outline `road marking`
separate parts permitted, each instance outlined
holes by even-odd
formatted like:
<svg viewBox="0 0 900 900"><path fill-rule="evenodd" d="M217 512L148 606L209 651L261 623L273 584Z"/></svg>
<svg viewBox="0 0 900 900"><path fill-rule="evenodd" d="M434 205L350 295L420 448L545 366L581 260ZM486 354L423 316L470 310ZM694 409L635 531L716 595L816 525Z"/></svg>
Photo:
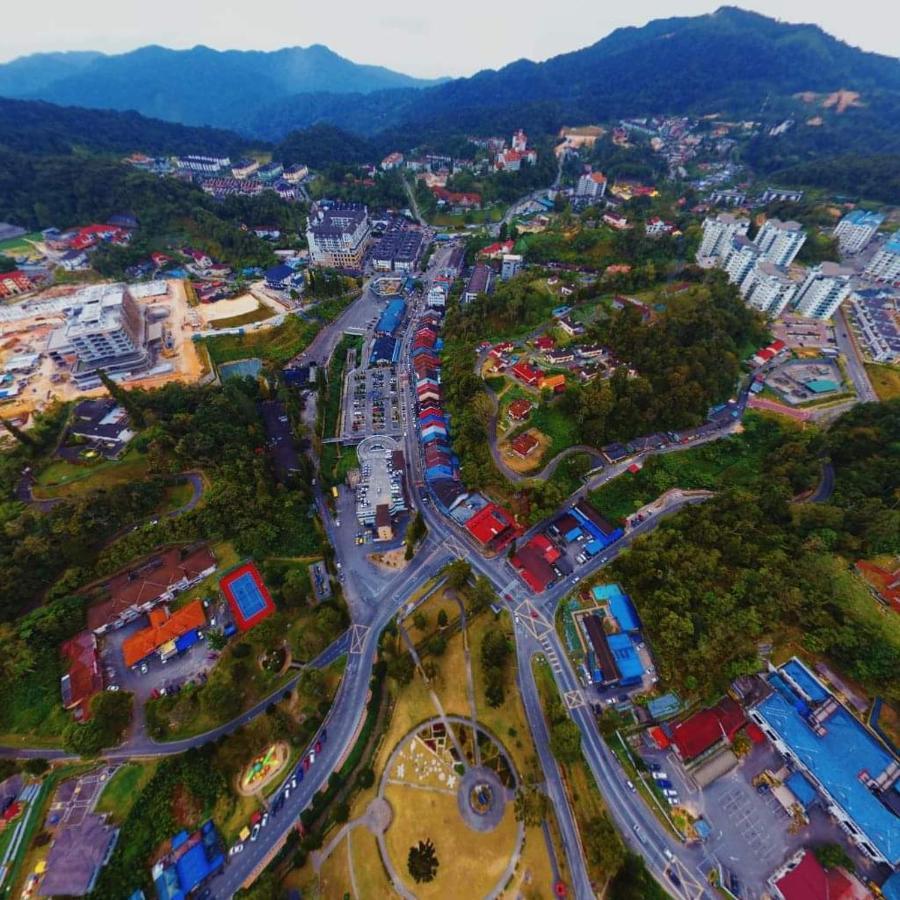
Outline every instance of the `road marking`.
<svg viewBox="0 0 900 900"><path fill-rule="evenodd" d="M585 699L581 690L565 691L564 698L568 709L572 710L584 707L587 705Z"/></svg>
<svg viewBox="0 0 900 900"><path fill-rule="evenodd" d="M362 654L368 632L370 630L368 626L353 624L351 631L350 646L349 653L356 655Z"/></svg>

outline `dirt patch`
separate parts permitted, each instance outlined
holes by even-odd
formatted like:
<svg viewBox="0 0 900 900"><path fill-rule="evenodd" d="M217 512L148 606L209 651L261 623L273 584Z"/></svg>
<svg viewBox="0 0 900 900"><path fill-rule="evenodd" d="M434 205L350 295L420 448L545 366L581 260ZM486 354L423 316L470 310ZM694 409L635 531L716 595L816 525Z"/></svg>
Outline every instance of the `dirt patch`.
<svg viewBox="0 0 900 900"><path fill-rule="evenodd" d="M259 308L260 304L256 297L249 293L230 299L220 300L214 303L201 304L196 308L204 323L231 318L253 312Z"/></svg>
<svg viewBox="0 0 900 900"><path fill-rule="evenodd" d="M519 474L531 472L539 468L546 453L551 443L551 439L536 428L532 428L525 432L538 440L538 445L524 458L513 451L510 441L503 441L499 446L499 451L504 462L510 469Z"/></svg>
<svg viewBox="0 0 900 900"><path fill-rule="evenodd" d="M185 828L191 827L198 821L202 811L201 805L185 785L180 784L175 787L171 805L173 817L178 824Z"/></svg>
<svg viewBox="0 0 900 900"><path fill-rule="evenodd" d="M373 563L378 566L393 571L403 570L408 564L408 560L405 559L405 547L400 547L392 550L370 554L368 558Z"/></svg>
<svg viewBox="0 0 900 900"><path fill-rule="evenodd" d="M806 125L814 127L819 127L823 125L824 121L821 116L816 116L807 120Z"/></svg>
<svg viewBox="0 0 900 900"><path fill-rule="evenodd" d="M859 107L863 105L859 102L860 94L853 91L843 90L839 90L828 95L822 102L822 107L826 109L834 108L837 113L841 114L851 107Z"/></svg>

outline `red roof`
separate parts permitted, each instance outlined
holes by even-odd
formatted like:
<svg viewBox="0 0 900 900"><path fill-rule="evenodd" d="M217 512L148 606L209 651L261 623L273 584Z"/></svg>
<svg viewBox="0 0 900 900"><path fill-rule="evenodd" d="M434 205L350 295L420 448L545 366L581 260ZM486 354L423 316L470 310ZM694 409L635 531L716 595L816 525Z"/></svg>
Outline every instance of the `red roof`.
<svg viewBox="0 0 900 900"><path fill-rule="evenodd" d="M521 456L526 456L532 452L539 444L538 440L531 434L527 432L518 436L511 441L511 446L514 452Z"/></svg>
<svg viewBox="0 0 900 900"><path fill-rule="evenodd" d="M532 404L527 400L521 398L511 402L508 412L509 416L514 419L523 419L527 417L532 408Z"/></svg>
<svg viewBox="0 0 900 900"><path fill-rule="evenodd" d="M850 900L854 898L872 896L859 883L856 879L852 880L843 870L836 868L825 870L811 851L805 851L800 863L793 869L775 882L776 886L786 900Z"/></svg>
<svg viewBox="0 0 900 900"><path fill-rule="evenodd" d="M245 632L275 612L276 607L257 567L250 561L230 571L220 581L219 586L228 601L238 628ZM249 608L240 601L249 596L251 604ZM237 581L242 584L236 593L234 586ZM257 605L261 602L262 606Z"/></svg>
<svg viewBox="0 0 900 900"><path fill-rule="evenodd" d="M746 722L746 718L741 707L732 698L725 698L712 708L699 711L687 719L672 728L672 740L684 760L691 760L701 755L725 738L730 741Z"/></svg>
<svg viewBox="0 0 900 900"><path fill-rule="evenodd" d="M545 350L552 349L555 345L555 339L546 335L536 339L534 343L536 348L540 350Z"/></svg>
<svg viewBox="0 0 900 900"><path fill-rule="evenodd" d="M65 704L67 708L78 707L82 708L82 722L89 717L89 700L103 688L102 679L95 637L92 632L86 630L79 633L61 645L61 653L69 661L68 687L64 686Z"/></svg>
<svg viewBox="0 0 900 900"><path fill-rule="evenodd" d="M537 593L543 592L555 577L555 572L537 549L530 542L510 559L512 563L528 586Z"/></svg>
<svg viewBox="0 0 900 900"><path fill-rule="evenodd" d="M478 511L465 523L465 527L482 545L486 545L513 526L513 521L510 515L504 510L493 503L488 503L485 507Z"/></svg>
<svg viewBox="0 0 900 900"><path fill-rule="evenodd" d="M769 349L778 352L786 348L786 343L779 339L774 341L769 345Z"/></svg>
<svg viewBox="0 0 900 900"><path fill-rule="evenodd" d="M542 375L542 371L532 366L528 363L524 361L519 361L512 369L512 373L518 378L528 384L535 384Z"/></svg>
<svg viewBox="0 0 900 900"><path fill-rule="evenodd" d="M670 745L670 740L661 727L656 726L651 728L649 732L651 737L654 741L659 749L667 749Z"/></svg>

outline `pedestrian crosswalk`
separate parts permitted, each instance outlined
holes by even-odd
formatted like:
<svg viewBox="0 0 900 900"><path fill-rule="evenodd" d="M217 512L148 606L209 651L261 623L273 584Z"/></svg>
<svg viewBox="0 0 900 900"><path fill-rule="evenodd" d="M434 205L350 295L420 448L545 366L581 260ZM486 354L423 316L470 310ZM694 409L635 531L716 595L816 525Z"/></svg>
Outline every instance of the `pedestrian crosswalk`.
<svg viewBox="0 0 900 900"><path fill-rule="evenodd" d="M561 674L562 668L558 655L553 648L546 632L538 638L540 644L544 652L544 654L553 672L557 674Z"/></svg>

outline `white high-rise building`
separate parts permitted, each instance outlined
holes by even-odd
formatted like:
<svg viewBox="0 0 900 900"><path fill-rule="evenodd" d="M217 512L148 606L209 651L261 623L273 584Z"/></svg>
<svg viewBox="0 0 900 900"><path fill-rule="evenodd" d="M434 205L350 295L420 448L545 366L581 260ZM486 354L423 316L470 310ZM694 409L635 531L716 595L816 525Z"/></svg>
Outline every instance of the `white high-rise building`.
<svg viewBox="0 0 900 900"><path fill-rule="evenodd" d="M721 258L730 252L733 240L737 237L745 237L749 227L749 219L736 216L730 213L721 213L714 218L705 218L703 225L703 236L697 254L698 261L704 258Z"/></svg>
<svg viewBox="0 0 900 900"><path fill-rule="evenodd" d="M600 172L589 172L580 176L577 184L575 193L576 199L592 201L603 197L607 186L607 178Z"/></svg>
<svg viewBox="0 0 900 900"><path fill-rule="evenodd" d="M766 221L754 239L764 258L778 266L788 266L793 262L806 240L806 234L799 222L791 221L783 222L775 217Z"/></svg>
<svg viewBox="0 0 900 900"><path fill-rule="evenodd" d="M798 286L790 277L786 269L766 260L759 260L740 285L740 289L747 305L774 318L779 315L797 294Z"/></svg>
<svg viewBox="0 0 900 900"><path fill-rule="evenodd" d="M900 230L898 230L874 256L865 270L866 275L877 280L894 283L900 281Z"/></svg>
<svg viewBox="0 0 900 900"><path fill-rule="evenodd" d="M727 254L719 258L719 263L726 273L731 283L740 285L760 257L760 249L745 236L740 235L734 238Z"/></svg>
<svg viewBox="0 0 900 900"><path fill-rule="evenodd" d="M883 214L858 209L852 211L843 217L834 230L834 236L838 238L841 251L848 254L857 253L865 248L877 232L885 218Z"/></svg>
<svg viewBox="0 0 900 900"><path fill-rule="evenodd" d="M508 281L514 277L522 270L523 264L523 257L518 254L504 254L502 258L501 269L501 281Z"/></svg>
<svg viewBox="0 0 900 900"><path fill-rule="evenodd" d="M306 232L311 263L328 267L359 269L362 265L363 259L370 235L370 223L366 205L346 202L320 206L314 209L309 218Z"/></svg>
<svg viewBox="0 0 900 900"><path fill-rule="evenodd" d="M806 277L798 291L794 310L800 315L822 320L831 318L837 309L850 293L850 280L853 270L831 262L823 262L822 264L808 270Z"/></svg>

